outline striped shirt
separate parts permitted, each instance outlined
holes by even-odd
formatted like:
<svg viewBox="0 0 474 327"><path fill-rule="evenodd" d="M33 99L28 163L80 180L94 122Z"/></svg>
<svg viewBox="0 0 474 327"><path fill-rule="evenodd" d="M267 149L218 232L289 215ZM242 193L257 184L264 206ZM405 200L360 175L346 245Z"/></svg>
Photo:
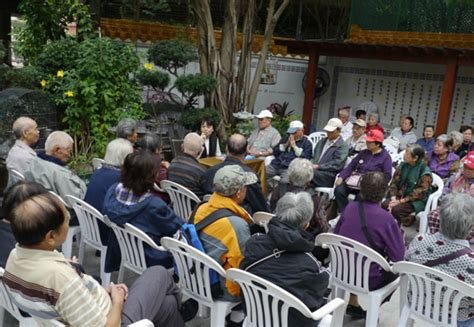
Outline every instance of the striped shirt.
<svg viewBox="0 0 474 327"><path fill-rule="evenodd" d="M11 253L7 262L3 281L13 300L20 309L35 317L42 319L57 319L70 326L104 326L112 304L109 296L104 288L90 276L79 272L67 262L62 253L55 251L38 250L23 248L17 244L15 249Z"/></svg>
<svg viewBox="0 0 474 327"><path fill-rule="evenodd" d="M205 194L204 183L206 168L199 163L197 159L188 154L184 154L177 157L172 160L168 169L168 180L179 184L189 189L199 197L201 197Z"/></svg>

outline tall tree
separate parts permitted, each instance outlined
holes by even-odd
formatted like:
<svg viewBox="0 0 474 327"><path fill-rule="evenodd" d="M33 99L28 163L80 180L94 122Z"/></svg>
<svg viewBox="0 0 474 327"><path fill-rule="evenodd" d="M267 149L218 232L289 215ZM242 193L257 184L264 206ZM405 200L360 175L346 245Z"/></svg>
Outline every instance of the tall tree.
<svg viewBox="0 0 474 327"><path fill-rule="evenodd" d="M276 0L269 0L267 20L264 39L255 77L250 89L251 75L251 55L253 36L255 28L256 12L256 0L228 0L225 12L224 22L221 31L220 44L217 43L211 11L210 0L190 0L190 6L195 18L199 38L198 45L200 56L200 67L202 73L214 76L218 81L218 87L205 102L214 107L219 111L222 119L219 125L219 131L225 134L225 129L230 126L233 119L233 113L243 110L251 110L254 104L262 72L265 64L266 57L275 26L281 14L289 4L289 0L283 0L275 12ZM242 38L238 38L238 30L242 30ZM240 52L237 51L240 43Z"/></svg>

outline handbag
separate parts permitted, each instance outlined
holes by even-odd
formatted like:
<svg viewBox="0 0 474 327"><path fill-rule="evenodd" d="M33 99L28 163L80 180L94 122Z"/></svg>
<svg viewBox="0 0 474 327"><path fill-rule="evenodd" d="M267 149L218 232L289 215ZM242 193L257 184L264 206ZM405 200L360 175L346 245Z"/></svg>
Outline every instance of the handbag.
<svg viewBox="0 0 474 327"><path fill-rule="evenodd" d="M362 174L355 172L353 172L345 181L346 185L351 189L358 190L360 190L360 183L362 175Z"/></svg>
<svg viewBox="0 0 474 327"><path fill-rule="evenodd" d="M317 201L318 201L315 209L315 213L312 220L318 220L313 223L318 226L323 226L327 225L327 222L337 217L337 207L335 199L330 199L326 196L320 196Z"/></svg>

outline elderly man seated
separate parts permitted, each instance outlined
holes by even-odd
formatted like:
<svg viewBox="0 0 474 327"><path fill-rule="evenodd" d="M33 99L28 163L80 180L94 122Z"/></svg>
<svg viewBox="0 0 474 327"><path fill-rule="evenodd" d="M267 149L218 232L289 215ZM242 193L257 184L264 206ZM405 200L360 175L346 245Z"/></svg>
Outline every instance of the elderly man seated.
<svg viewBox="0 0 474 327"><path fill-rule="evenodd" d="M247 139L242 135L238 134L234 134L229 138L226 150L227 150L227 157L223 162L208 169L205 175L205 190L207 194L211 194L213 191L213 182L216 172L224 166L233 165L237 165L247 172L253 172L252 169L245 165L244 160L247 147ZM257 179L256 183L247 186L247 193L244 201L241 206L246 209L251 214L260 211L268 212L269 210L266 200L261 187L260 180Z"/></svg>
<svg viewBox="0 0 474 327"><path fill-rule="evenodd" d="M13 123L13 130L16 140L14 145L9 152L6 161L6 165L8 169L14 169L23 174L25 173L30 163L37 155L35 151L32 148L37 142L39 138L39 132L37 124L34 120L28 117L20 117Z"/></svg>
<svg viewBox="0 0 474 327"><path fill-rule="evenodd" d="M250 230L249 226L252 222L250 215L240 206L246 196L247 186L257 183L257 177L254 173L245 171L238 165L229 165L221 168L216 172L213 182L214 192L207 203L202 204L196 211L195 216L190 218L190 222L197 224L213 214L223 209L228 211L228 215L223 217L204 228L200 234L200 238L207 254L222 265L226 270L232 268L239 268L243 255L243 248L250 236ZM238 285L230 281L221 280L221 289L223 292L223 298L232 301L239 301L240 291Z"/></svg>
<svg viewBox="0 0 474 327"><path fill-rule="evenodd" d="M420 234L413 239L406 254L406 260L416 263L428 266L446 273L471 286L474 286L474 253L471 249L469 243L466 238L471 231L474 221L474 200L469 194L454 193L449 195L442 201L440 213L441 217L441 227L440 232L433 234ZM457 319L457 326L461 326L466 327L474 325L473 306L472 299L464 298L460 304Z"/></svg>
<svg viewBox="0 0 474 327"><path fill-rule="evenodd" d="M73 140L71 136L62 131L55 131L49 135L45 143L45 153L39 157L34 158L31 162L25 174L25 178L30 181L36 182L42 185L46 188L54 192L63 198L67 195L72 195L83 200L86 190L86 185L82 179L65 167L71 156L73 148Z"/></svg>
<svg viewBox="0 0 474 327"><path fill-rule="evenodd" d="M254 117L258 119L258 128L253 131L248 140L248 155L255 157L265 157L269 156L273 154L273 148L280 142L281 136L279 132L272 126L272 122L273 114L268 110L262 110L259 114Z"/></svg>
<svg viewBox="0 0 474 327"><path fill-rule="evenodd" d="M353 124L349 121L351 107L350 106L346 106L346 107L339 108L338 113L338 117L336 118L339 118L343 125L341 129L341 135L344 140L352 136L352 130Z"/></svg>
<svg viewBox="0 0 474 327"><path fill-rule="evenodd" d="M288 183L288 176L287 169L292 160L296 158L301 158L310 159L312 155L312 143L304 134L303 128L304 126L302 122L296 120L291 122L287 131L288 135L286 138L280 141L279 145L274 147L273 152L275 158L267 168L266 174L268 180L278 175L281 179L281 183Z"/></svg>
<svg viewBox="0 0 474 327"><path fill-rule="evenodd" d="M206 170L205 167L200 164L198 160L203 152L203 139L196 133L188 133L183 140L182 148L183 154L178 156L172 160L168 168L167 179L183 186L187 188L200 197L206 194L204 182Z"/></svg>
<svg viewBox="0 0 474 327"><path fill-rule="evenodd" d="M276 209L276 216L271 219L268 225L268 234L257 234L250 238L246 244L244 254L244 259L241 264L241 268L259 276L281 287L297 297L312 311L316 310L325 303L324 294L329 284L329 274L312 253L314 249L314 237L306 231L310 224L314 208L311 196L305 192L293 193L289 192L279 200ZM299 313L290 311L288 318L288 324L282 321L282 325L295 326L317 326L319 323L305 317Z"/></svg>
<svg viewBox="0 0 474 327"><path fill-rule="evenodd" d="M137 129L138 129L137 122L136 120L129 118L124 118L118 122L116 129L116 133L118 138L122 138L128 140L132 145L135 144L138 138Z"/></svg>
<svg viewBox="0 0 474 327"><path fill-rule="evenodd" d="M327 132L327 137L320 140L316 145L314 152L313 164L314 174L312 185L316 187L332 187L334 183L336 175L343 169L349 152L349 147L342 137L341 132L343 124L339 118L331 118L323 130Z"/></svg>
<svg viewBox="0 0 474 327"><path fill-rule="evenodd" d="M105 289L90 276L79 271L76 264L66 259L62 253L55 251L66 239L69 225L67 211L61 202L52 194L44 193L27 198L10 212L13 232L18 243L8 258L3 278L3 282L12 300L24 311L36 318L44 320L56 319L69 326L111 326L128 325L142 319L148 319L158 326L185 326L179 311L180 303L179 291L168 272L162 267L158 266L150 268L143 273L129 289L123 284L111 285Z"/></svg>

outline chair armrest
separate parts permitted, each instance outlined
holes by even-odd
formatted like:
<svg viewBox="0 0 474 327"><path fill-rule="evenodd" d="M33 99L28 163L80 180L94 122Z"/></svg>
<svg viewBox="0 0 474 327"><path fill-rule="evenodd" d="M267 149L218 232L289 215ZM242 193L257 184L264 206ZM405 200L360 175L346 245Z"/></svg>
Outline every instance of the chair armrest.
<svg viewBox="0 0 474 327"><path fill-rule="evenodd" d="M127 326L132 327L154 327L154 323L147 319L144 319Z"/></svg>
<svg viewBox="0 0 474 327"><path fill-rule="evenodd" d="M340 298L335 298L317 310L313 312L312 313L312 319L315 320L319 320L325 316L326 315L331 313L337 309L338 308L345 304L345 301Z"/></svg>

